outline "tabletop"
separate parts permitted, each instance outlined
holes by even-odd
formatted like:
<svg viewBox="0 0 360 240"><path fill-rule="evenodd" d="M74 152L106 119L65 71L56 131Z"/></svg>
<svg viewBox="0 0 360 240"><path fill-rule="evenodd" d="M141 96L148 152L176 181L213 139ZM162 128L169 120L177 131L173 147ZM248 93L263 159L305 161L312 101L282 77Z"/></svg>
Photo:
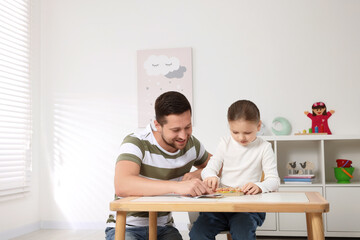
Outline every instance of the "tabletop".
<svg viewBox="0 0 360 240"><path fill-rule="evenodd" d="M274 192L272 193L268 193L253 195L233 196L225 196L221 198L198 198L198 199L176 195L151 196L143 197L128 197L117 200L110 203L110 209L114 211L155 211L159 212L164 211L194 211L199 212L204 211L233 212L240 212L244 211L249 212L329 212L329 203L317 192Z"/></svg>

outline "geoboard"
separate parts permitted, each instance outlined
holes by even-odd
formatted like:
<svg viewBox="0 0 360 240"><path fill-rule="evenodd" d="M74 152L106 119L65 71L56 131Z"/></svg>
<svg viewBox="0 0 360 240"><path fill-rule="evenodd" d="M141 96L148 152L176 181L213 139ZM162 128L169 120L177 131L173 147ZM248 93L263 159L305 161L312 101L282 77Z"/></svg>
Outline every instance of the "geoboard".
<svg viewBox="0 0 360 240"><path fill-rule="evenodd" d="M241 191L240 188L224 187L220 188L217 188L216 191L217 194L222 194L224 196L239 196L244 195L244 192Z"/></svg>

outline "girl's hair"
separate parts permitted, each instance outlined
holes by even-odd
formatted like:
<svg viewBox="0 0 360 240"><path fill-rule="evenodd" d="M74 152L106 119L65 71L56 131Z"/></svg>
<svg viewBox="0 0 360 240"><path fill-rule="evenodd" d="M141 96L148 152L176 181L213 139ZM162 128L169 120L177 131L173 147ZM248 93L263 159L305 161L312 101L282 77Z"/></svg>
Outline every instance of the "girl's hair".
<svg viewBox="0 0 360 240"><path fill-rule="evenodd" d="M320 109L325 108L325 110L322 115L327 115L327 111L325 103L321 102L317 102L312 105L312 110L315 109ZM315 112L313 110L312 112L313 116L316 116Z"/></svg>
<svg viewBox="0 0 360 240"><path fill-rule="evenodd" d="M260 120L260 114L259 110L256 105L252 102L248 100L239 100L235 102L228 108L228 113L227 115L228 121L233 121L241 119L243 119L247 121L252 121L258 123Z"/></svg>

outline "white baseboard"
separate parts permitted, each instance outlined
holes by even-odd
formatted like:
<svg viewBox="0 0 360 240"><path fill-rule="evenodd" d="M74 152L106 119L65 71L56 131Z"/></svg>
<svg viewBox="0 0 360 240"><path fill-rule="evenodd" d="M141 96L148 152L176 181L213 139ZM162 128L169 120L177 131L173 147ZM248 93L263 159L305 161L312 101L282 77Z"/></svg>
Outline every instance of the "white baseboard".
<svg viewBox="0 0 360 240"><path fill-rule="evenodd" d="M108 225L104 222L69 222L49 221L42 221L40 224L40 229L67 229L82 230L86 229L99 230L105 230L105 229ZM180 231L187 231L188 229L187 222L177 222L176 221L175 226Z"/></svg>
<svg viewBox="0 0 360 240"><path fill-rule="evenodd" d="M49 221L41 221L40 228L43 229L65 229L84 230L90 229L93 230L105 230L106 226L106 225L105 221L99 222L69 222Z"/></svg>
<svg viewBox="0 0 360 240"><path fill-rule="evenodd" d="M102 222L77 222L75 223L69 222L47 221L40 221L42 222L37 222L17 228L0 232L0 239L3 240L7 240L21 236L29 233L43 229L61 229L84 230L105 230L106 226L106 223Z"/></svg>
<svg viewBox="0 0 360 240"><path fill-rule="evenodd" d="M43 229L64 229L81 230L85 230L89 229L94 230L104 230L107 226L105 222L69 222L49 221L40 221L42 222L37 222L14 229L5 231L0 233L0 240L8 240L12 238L18 237L29 233ZM176 222L176 226L180 232L187 232L188 230L187 226L187 222L183 222L179 221L181 222Z"/></svg>
<svg viewBox="0 0 360 240"><path fill-rule="evenodd" d="M2 232L0 232L0 239L4 240L8 240L12 238L18 237L22 235L30 233L36 231L40 229L40 222L34 222L36 223L29 224L15 229L9 230Z"/></svg>

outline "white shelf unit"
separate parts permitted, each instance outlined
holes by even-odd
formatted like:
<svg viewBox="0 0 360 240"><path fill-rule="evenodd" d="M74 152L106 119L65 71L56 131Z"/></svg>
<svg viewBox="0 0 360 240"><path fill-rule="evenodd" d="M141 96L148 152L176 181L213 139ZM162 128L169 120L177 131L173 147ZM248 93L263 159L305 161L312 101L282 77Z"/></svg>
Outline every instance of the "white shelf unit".
<svg viewBox="0 0 360 240"><path fill-rule="evenodd" d="M294 135L292 136L260 136L272 144L278 166L278 170L281 180L288 174L287 163L296 161L297 165L297 169L302 169L298 164L307 161L313 162L314 166L313 174L316 176L314 180L313 184L285 184L282 180L279 191L315 191L320 193L330 202L330 212L324 215L324 228L326 237L360 237L360 226L357 221L360 215L360 208L357 207L360 200L360 135L343 136L335 135ZM306 236L306 221L305 214L297 213L268 213L263 226L258 229L257 235L262 236ZM337 167L336 159L348 159L352 161L352 165L355 169L353 173L353 178L349 184L337 184L334 173L334 167Z"/></svg>

